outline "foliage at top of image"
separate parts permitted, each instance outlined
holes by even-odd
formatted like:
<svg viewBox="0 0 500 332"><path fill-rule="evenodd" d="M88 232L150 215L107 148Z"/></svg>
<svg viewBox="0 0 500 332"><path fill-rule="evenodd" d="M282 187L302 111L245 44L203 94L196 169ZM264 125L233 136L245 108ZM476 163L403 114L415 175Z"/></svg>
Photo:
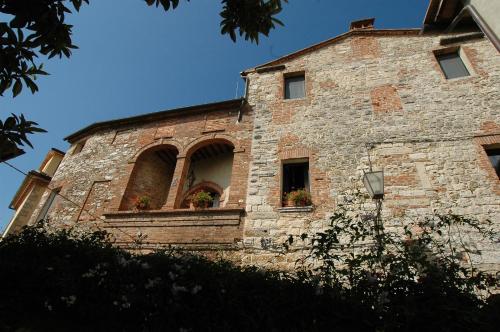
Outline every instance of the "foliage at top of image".
<svg viewBox="0 0 500 332"><path fill-rule="evenodd" d="M37 75L48 75L43 69L43 64L37 64L35 60L42 55L46 56L50 59L55 56L70 58L73 49L79 48L72 42L72 30L73 26L66 23L66 16L74 11L79 11L84 3L89 5L89 0L0 0L0 13L5 14L5 18L10 18L9 22L0 22L0 95L11 88L14 98L22 91L23 83L34 93L39 90L35 81ZM258 43L260 34L268 36L270 31L278 25L284 24L275 17L282 11L282 3L288 0L221 0L222 7L221 14L221 33L229 35L232 40L236 42L236 31L247 40ZM148 6L161 6L166 11L176 9L179 4L180 0L144 0Z"/></svg>

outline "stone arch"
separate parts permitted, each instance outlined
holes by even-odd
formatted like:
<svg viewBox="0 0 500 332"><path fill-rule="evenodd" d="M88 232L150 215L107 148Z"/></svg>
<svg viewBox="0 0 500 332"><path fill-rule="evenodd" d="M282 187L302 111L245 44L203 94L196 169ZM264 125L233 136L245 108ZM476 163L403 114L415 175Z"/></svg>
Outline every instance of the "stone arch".
<svg viewBox="0 0 500 332"><path fill-rule="evenodd" d="M233 147L235 151L241 150L241 145L239 141L235 138L229 135L221 134L213 134L209 135L205 135L193 140L184 147L185 154L180 155L189 158L192 154L194 152L200 148L214 143L224 143L229 145Z"/></svg>
<svg viewBox="0 0 500 332"><path fill-rule="evenodd" d="M225 199L219 203L222 208L227 205L229 197L234 163L233 164L235 150L239 145L237 140L228 135L213 134L211 135L205 135L191 141L185 148L186 154L180 157L184 162L182 176L177 193L177 197L174 208L185 207L185 200L189 193L193 192L193 188L198 187L200 183L214 183L222 190L213 191Z"/></svg>
<svg viewBox="0 0 500 332"><path fill-rule="evenodd" d="M196 193L201 190L207 191L209 192L216 193L219 197L221 201L224 200L223 193L224 195L224 189L216 183L211 181L204 181L192 187L184 194L181 202L181 208L185 208L189 207L189 203L190 196Z"/></svg>
<svg viewBox="0 0 500 332"><path fill-rule="evenodd" d="M181 143L179 141L172 139L158 139L160 140L155 140L155 141L142 147L137 151L135 153L131 159L130 158L129 163L134 163L142 154L150 149L162 149L162 147L170 147L176 149L178 153L177 154L178 156L182 155L184 150Z"/></svg>
<svg viewBox="0 0 500 332"><path fill-rule="evenodd" d="M147 197L150 202L149 209L161 209L168 197L174 174L177 162L179 151L175 145L160 142L155 144L150 144L143 148L136 155L131 163L132 168L125 191L120 204L119 210L131 210L135 209L137 200L143 197Z"/></svg>

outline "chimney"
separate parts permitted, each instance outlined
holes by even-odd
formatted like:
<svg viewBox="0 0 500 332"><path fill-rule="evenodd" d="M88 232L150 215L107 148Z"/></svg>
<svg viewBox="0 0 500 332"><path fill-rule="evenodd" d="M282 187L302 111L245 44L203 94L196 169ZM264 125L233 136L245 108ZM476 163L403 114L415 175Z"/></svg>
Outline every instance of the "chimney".
<svg viewBox="0 0 500 332"><path fill-rule="evenodd" d="M364 19L351 22L349 31L356 30L369 30L374 29L374 24L375 18L367 18L369 19Z"/></svg>

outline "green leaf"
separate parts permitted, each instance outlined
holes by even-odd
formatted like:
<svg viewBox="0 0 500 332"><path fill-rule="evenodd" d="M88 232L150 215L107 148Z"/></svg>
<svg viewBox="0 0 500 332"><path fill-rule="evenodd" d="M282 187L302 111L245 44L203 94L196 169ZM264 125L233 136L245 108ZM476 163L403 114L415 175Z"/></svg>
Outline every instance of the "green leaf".
<svg viewBox="0 0 500 332"><path fill-rule="evenodd" d="M13 97L16 97L22 90L22 84L20 79L16 79L16 81L13 87Z"/></svg>

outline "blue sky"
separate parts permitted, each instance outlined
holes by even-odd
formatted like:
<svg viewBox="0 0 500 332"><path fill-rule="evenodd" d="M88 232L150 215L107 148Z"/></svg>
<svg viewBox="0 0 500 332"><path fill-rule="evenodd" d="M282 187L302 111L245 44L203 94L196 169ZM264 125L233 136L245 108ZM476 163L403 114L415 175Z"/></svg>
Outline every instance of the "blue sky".
<svg viewBox="0 0 500 332"><path fill-rule="evenodd" d="M8 94L0 98L0 116L3 120L9 113L23 113L27 118L38 122L48 133L31 136L35 149L26 148L26 154L10 161L25 172L37 168L51 146L64 151L69 147L63 137L94 122L130 116L178 107L231 99L242 94L243 85L239 75L241 71L345 32L351 21L374 16L376 28L404 28L421 27L428 0L290 0L279 17L286 25L271 32L269 38L262 37L259 46L239 39L235 44L226 36L221 36L219 27L220 0L201 0L181 1L177 10L166 13L158 8L146 6L143 0L90 0L90 5L82 8L81 12L67 17L74 26L74 43L80 47L70 59L53 59L45 61L45 69L52 75L38 79L40 91L33 96L25 88L22 94L14 99ZM13 213L7 206L25 176L0 163L0 230L4 229Z"/></svg>

